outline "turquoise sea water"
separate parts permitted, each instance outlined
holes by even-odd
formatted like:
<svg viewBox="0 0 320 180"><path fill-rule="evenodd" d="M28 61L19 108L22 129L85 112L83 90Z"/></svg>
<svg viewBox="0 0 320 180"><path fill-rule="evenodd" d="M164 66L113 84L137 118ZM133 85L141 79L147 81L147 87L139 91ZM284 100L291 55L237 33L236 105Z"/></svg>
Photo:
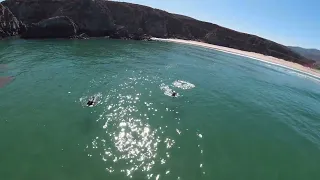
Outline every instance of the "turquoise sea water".
<svg viewBox="0 0 320 180"><path fill-rule="evenodd" d="M136 179L177 180L215 179L220 180L320 180L320 81L282 68L246 58L198 47L160 42L145 42L96 39L97 40L53 40L31 41L16 40L0 42L0 77L14 76L14 80L0 89L0 180L44 180L69 180ZM84 105L91 96L96 96L98 103L95 107L89 108ZM180 95L176 98L168 97L172 89Z"/></svg>

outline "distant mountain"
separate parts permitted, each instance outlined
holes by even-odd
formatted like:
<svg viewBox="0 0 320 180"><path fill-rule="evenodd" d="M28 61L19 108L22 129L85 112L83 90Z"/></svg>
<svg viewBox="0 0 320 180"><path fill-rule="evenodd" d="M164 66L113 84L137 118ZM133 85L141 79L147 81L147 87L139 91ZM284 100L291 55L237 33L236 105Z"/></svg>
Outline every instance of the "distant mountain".
<svg viewBox="0 0 320 180"><path fill-rule="evenodd" d="M289 48L297 53L298 53L303 56L309 59L310 59L320 62L320 50L316 49L307 49L299 47L296 47L288 46Z"/></svg>

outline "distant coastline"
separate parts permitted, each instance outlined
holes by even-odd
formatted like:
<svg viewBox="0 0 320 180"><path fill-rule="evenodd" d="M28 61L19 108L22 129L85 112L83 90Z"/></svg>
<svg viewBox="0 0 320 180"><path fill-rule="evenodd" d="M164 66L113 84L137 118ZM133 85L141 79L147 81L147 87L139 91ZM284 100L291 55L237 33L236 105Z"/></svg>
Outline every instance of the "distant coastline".
<svg viewBox="0 0 320 180"><path fill-rule="evenodd" d="M310 68L301 65L297 63L291 62L281 59L270 56L267 56L262 54L251 52L230 48L214 45L202 42L192 41L188 40L176 39L153 38L152 38L150 40L157 41L170 42L175 43L192 45L207 48L212 49L223 52L240 56L249 58L260 61L265 63L270 64L281 67L301 73L312 77L318 79L316 80L320 80L320 71Z"/></svg>
<svg viewBox="0 0 320 180"><path fill-rule="evenodd" d="M6 0L0 3L0 18L4 20L0 27L4 31L0 33L0 39L12 36L17 36L26 39L55 39L59 38L68 39L87 39L91 37L103 37L115 39L150 40L151 37L166 38L168 39L173 38L204 42L222 47L226 47L238 50L262 54L301 64L308 67L316 62L305 57L285 46L267 39L254 35L240 32L211 23L197 20L183 15L175 14L145 6L136 4L103 0L48 0L44 1L34 0L22 1L24 0Z"/></svg>

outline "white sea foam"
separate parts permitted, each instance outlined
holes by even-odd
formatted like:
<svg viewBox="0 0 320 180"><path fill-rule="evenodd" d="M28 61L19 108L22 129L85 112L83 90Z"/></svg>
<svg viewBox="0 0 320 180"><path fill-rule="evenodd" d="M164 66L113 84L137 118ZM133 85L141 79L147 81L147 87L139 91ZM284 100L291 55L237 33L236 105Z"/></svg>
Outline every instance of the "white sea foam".
<svg viewBox="0 0 320 180"><path fill-rule="evenodd" d="M320 81L319 79L309 75L302 72L286 68L277 66L272 64L264 64L267 66L278 71L279 71L289 74L302 78L308 79L313 81L319 83Z"/></svg>
<svg viewBox="0 0 320 180"><path fill-rule="evenodd" d="M173 86L174 86L178 88L186 90L187 89L191 89L195 87L195 85L186 81L178 80L173 82Z"/></svg>

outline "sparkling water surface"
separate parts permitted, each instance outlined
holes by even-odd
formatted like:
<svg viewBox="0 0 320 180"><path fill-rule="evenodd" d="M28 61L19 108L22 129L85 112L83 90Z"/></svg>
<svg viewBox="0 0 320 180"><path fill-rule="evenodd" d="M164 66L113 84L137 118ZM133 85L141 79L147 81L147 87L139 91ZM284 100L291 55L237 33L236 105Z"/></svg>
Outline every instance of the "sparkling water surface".
<svg viewBox="0 0 320 180"><path fill-rule="evenodd" d="M0 92L0 178L6 180L24 179L29 180L43 179L62 180L132 179L179 180L213 179L224 180L283 180L320 179L320 81L303 74L250 59L203 48L162 42L148 42L94 39L90 40L43 40L35 41L13 40L0 42L0 75L2 82ZM91 108L86 106L87 101L94 96L97 104ZM173 91L178 93L178 97L170 97Z"/></svg>

